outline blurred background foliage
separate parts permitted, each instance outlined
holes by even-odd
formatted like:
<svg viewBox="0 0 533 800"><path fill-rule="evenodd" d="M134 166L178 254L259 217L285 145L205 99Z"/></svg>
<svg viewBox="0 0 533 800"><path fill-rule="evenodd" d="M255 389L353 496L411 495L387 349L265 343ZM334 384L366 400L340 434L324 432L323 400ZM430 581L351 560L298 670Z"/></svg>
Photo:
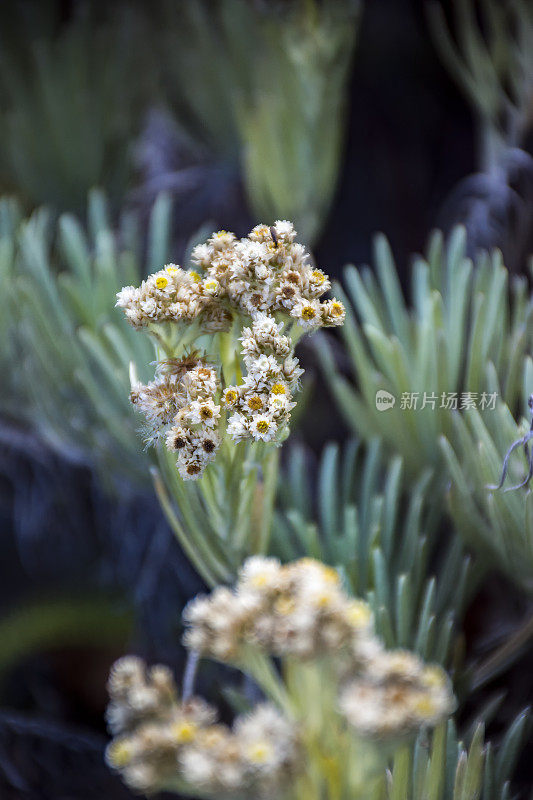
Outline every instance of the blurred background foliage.
<svg viewBox="0 0 533 800"><path fill-rule="evenodd" d="M290 218L349 303L346 328L299 353L315 385L304 414L282 454L271 546L284 560L308 553L341 568L346 585L372 603L380 632L390 646L410 647L451 669L461 706L456 722L398 755L378 797L504 800L531 784L530 760L521 753L529 731L525 706L531 669L533 530L530 492L487 492L486 483L497 483L505 452L530 424L526 398L533 391L531 293L527 260L532 248L533 186L531 163L532 12L525 0L384 1L364 5L356 0L121 0L115 3L13 0L0 5L0 402L0 517L3 530L0 689L1 796L6 798L125 797L130 795L102 766L104 683L109 664L127 647L181 669L180 608L203 585L178 546L195 529L217 540L216 514L199 505L193 491L170 491L172 532L165 522L148 477L153 455L141 449L128 399L130 360L151 371L152 349L113 309L115 291L170 260L185 258L191 242L222 226L242 234L258 219ZM402 391L498 392L497 412L401 411ZM375 391L386 388L398 397L394 410L376 411ZM518 450L510 465L509 485L520 481L528 466ZM228 575L235 571L243 552L228 552ZM375 229L373 268L342 267L369 261ZM212 675L204 688L216 695L219 675ZM164 491L173 485L160 462ZM247 509L265 501L250 492ZM428 230L442 228L425 248Z"/></svg>

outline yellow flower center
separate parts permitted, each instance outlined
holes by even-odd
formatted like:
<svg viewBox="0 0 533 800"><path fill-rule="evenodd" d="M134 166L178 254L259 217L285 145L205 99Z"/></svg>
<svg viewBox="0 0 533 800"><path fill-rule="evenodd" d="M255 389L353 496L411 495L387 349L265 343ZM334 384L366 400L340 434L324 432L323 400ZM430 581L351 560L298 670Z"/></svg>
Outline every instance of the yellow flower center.
<svg viewBox="0 0 533 800"><path fill-rule="evenodd" d="M116 740L110 744L108 751L108 756L109 760L113 766L119 769L123 768L130 762L132 754L130 745L124 741Z"/></svg>
<svg viewBox="0 0 533 800"><path fill-rule="evenodd" d="M335 316L341 316L344 312L344 308L342 304L340 303L333 303L331 307L331 313Z"/></svg>
<svg viewBox="0 0 533 800"><path fill-rule="evenodd" d="M259 433L265 433L269 430L270 424L267 420L260 420L257 424L257 429Z"/></svg>
<svg viewBox="0 0 533 800"><path fill-rule="evenodd" d="M309 320L314 319L316 316L316 310L311 306L305 306L302 310L302 318Z"/></svg>
<svg viewBox="0 0 533 800"><path fill-rule="evenodd" d="M336 569L332 567L324 566L322 570L322 575L325 580L334 584L340 584L340 577Z"/></svg>
<svg viewBox="0 0 533 800"><path fill-rule="evenodd" d="M172 726L172 733L175 739L179 744L188 743L194 740L197 729L195 723L185 720L181 720Z"/></svg>
<svg viewBox="0 0 533 800"><path fill-rule="evenodd" d="M271 390L272 394L277 395L285 395L287 390L285 385L281 383L277 383L273 385Z"/></svg>
<svg viewBox="0 0 533 800"><path fill-rule="evenodd" d="M237 400L237 393L234 389L230 389L226 391L225 396L225 400L226 404L231 405L233 405Z"/></svg>
<svg viewBox="0 0 533 800"><path fill-rule="evenodd" d="M443 688L446 684L446 679L442 670L435 666L428 666L423 670L422 679L425 685L431 688Z"/></svg>
<svg viewBox="0 0 533 800"><path fill-rule="evenodd" d="M347 613L347 619L350 624L356 627L367 625L371 619L371 610L363 603L355 601L350 604Z"/></svg>
<svg viewBox="0 0 533 800"><path fill-rule="evenodd" d="M164 276L159 276L156 280L155 282L158 289L164 289L168 284L168 279Z"/></svg>
<svg viewBox="0 0 533 800"><path fill-rule="evenodd" d="M200 277L199 273L194 270L190 270L188 274L189 274L196 283L201 281L201 277Z"/></svg>
<svg viewBox="0 0 533 800"><path fill-rule="evenodd" d="M275 611L280 614L284 616L291 614L295 609L296 605L294 599L290 597L280 597L275 604Z"/></svg>
<svg viewBox="0 0 533 800"><path fill-rule="evenodd" d="M422 718L426 718L430 717L434 715L436 711L436 705L434 701L430 696L426 695L421 695L413 704L413 708Z"/></svg>
<svg viewBox="0 0 533 800"><path fill-rule="evenodd" d="M256 588L260 588L264 587L267 583L267 577L266 573L256 573L251 580L252 585L256 587Z"/></svg>
<svg viewBox="0 0 533 800"><path fill-rule="evenodd" d="M178 267L171 265L170 265L166 267L166 271L171 274L174 274L178 272Z"/></svg>
<svg viewBox="0 0 533 800"><path fill-rule="evenodd" d="M332 598L332 594L328 592L323 592L317 596L316 601L318 606L322 608L326 607L331 604Z"/></svg>
<svg viewBox="0 0 533 800"><path fill-rule="evenodd" d="M263 407L263 403L262 399L258 396L251 396L247 402L248 407L252 410L255 411L259 410Z"/></svg>
<svg viewBox="0 0 533 800"><path fill-rule="evenodd" d="M325 282L325 277L323 273L319 270L314 270L312 273L313 282L319 285L320 285Z"/></svg>
<svg viewBox="0 0 533 800"><path fill-rule="evenodd" d="M268 760L272 753L272 746L267 742L256 742L248 748L248 758L252 763L263 764Z"/></svg>

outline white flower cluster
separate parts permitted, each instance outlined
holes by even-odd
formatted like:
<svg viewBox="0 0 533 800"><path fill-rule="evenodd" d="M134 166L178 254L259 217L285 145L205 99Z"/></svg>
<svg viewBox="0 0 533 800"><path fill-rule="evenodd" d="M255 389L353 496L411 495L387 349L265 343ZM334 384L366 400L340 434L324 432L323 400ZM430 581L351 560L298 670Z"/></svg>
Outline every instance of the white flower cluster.
<svg viewBox="0 0 533 800"><path fill-rule="evenodd" d="M345 312L342 303L334 299L322 302L318 299L330 288L329 278L322 271L311 266L304 246L295 242L296 233L291 222L277 221L274 226L257 225L248 236L238 241L232 232L220 231L212 235L207 243L195 247L192 254L196 270L186 271L172 264L153 274L137 288L130 286L123 288L117 295L117 306L123 309L129 322L137 328L156 322L190 322L197 318L205 330L228 330L232 309L252 318L259 311L271 313L280 312L287 314L307 329L339 325L344 321Z"/></svg>
<svg viewBox="0 0 533 800"><path fill-rule="evenodd" d="M205 331L226 330L232 318L221 305L215 303L206 288L206 284L195 270L186 271L174 264L168 264L164 268L149 276L139 287L127 286L118 292L116 306L123 309L128 322L135 328L142 328L151 323L172 322L190 323L196 319L200 320Z"/></svg>
<svg viewBox="0 0 533 800"><path fill-rule="evenodd" d="M255 556L245 562L235 589L217 588L207 597L198 597L185 608L184 616L189 625L184 641L188 647L219 660L246 667L250 649L257 648L268 655L307 660L330 657L340 692L339 707L351 725L361 734L383 738L397 738L427 725L434 725L453 710L454 703L449 681L443 670L435 665L425 665L413 654L403 651L386 651L373 631L371 610L366 603L352 598L343 590L336 570L311 559L305 559L283 566L275 559Z"/></svg>
<svg viewBox="0 0 533 800"><path fill-rule="evenodd" d="M279 220L274 226L259 225L245 238L237 240L233 234L221 231L194 249L192 257L197 269L187 272L172 264L150 276L139 288L127 286L118 293L116 305L123 309L129 322L136 327L172 322L193 325L192 338L222 331L241 329L241 362L235 370L236 376L245 375L239 384L221 387L216 373L226 374L205 361L186 365L191 359L166 361L153 383L133 386L131 398L148 422L147 443L163 438L169 451L178 453L177 467L183 479L197 479L215 456L221 441L221 430L236 442L246 439L279 443L284 439L303 371L295 355L289 328L299 327L303 331L342 324L346 312L338 300L319 301L319 297L331 287L326 274L308 264L309 257L303 246L294 241L296 234L291 223ZM174 370L167 368L172 361Z"/></svg>
<svg viewBox="0 0 533 800"><path fill-rule="evenodd" d="M111 701L108 712L110 727L115 736L105 752L108 765L120 771L125 782L135 790L150 794L163 788L194 795L217 797L245 793L249 796L267 798L275 796L300 766L296 728L268 703L258 705L251 714L238 717L232 729L217 723L215 710L196 697L185 703L179 702L173 678L165 667L157 666L148 670L140 659L127 656L114 665L109 682Z"/></svg>
<svg viewBox="0 0 533 800"><path fill-rule="evenodd" d="M409 651L382 652L369 671L346 686L340 695L340 707L349 722L361 735L382 738L396 738L415 732L423 726L434 725L453 711L453 701L448 678L440 667L433 665L425 665Z"/></svg>
<svg viewBox="0 0 533 800"><path fill-rule="evenodd" d="M303 372L293 354L293 349L290 338L282 334L283 323L277 323L268 314L260 313L255 316L251 327L244 327L241 338L243 359L247 372L241 384L227 387L222 395L225 408L233 412L228 421L227 432L236 442L248 438L265 441L279 440L290 419L290 413L295 404L292 400L293 393L299 389L299 380Z"/></svg>
<svg viewBox="0 0 533 800"><path fill-rule="evenodd" d="M357 658L367 652L369 644L373 644L372 615L368 605L349 596L342 589L337 571L312 559L304 559L282 566L277 559L255 556L245 562L234 590L219 586L210 595L197 597L188 604L183 616L189 626L185 636L185 644L191 649L220 660L239 663L250 645L277 656L292 656L308 660L324 653L347 651Z"/></svg>
<svg viewBox="0 0 533 800"><path fill-rule="evenodd" d="M131 401L144 415L148 423L147 440L152 441L164 436L167 449L178 454L177 465L180 474L185 480L199 477L209 462L215 458L221 440L218 430L220 419L220 407L213 398L220 393L220 383L215 369L194 356L181 360L171 359L159 365L160 375L147 385L137 384L132 388Z"/></svg>
<svg viewBox="0 0 533 800"><path fill-rule="evenodd" d="M312 769L325 740L340 771L350 769L350 761L364 737L381 756L390 754L390 746L426 727L434 725L453 711L454 701L449 681L441 667L423 664L414 654L402 650L386 651L373 633L370 607L344 593L336 570L309 558L283 566L274 558L253 557L244 564L235 591L219 587L209 596L189 603L186 615L190 625L186 640L189 647L242 668L283 707L283 714L271 703L258 704L249 715L237 717L232 728L218 723L213 708L197 698L180 702L170 671L161 665L148 669L140 659L129 657L117 662L109 679L110 704L107 717L114 738L107 750L107 760L133 789L149 793L163 789L200 797L288 797L290 786L305 787L306 770ZM282 658L279 675L273 662L266 666L268 657Z"/></svg>

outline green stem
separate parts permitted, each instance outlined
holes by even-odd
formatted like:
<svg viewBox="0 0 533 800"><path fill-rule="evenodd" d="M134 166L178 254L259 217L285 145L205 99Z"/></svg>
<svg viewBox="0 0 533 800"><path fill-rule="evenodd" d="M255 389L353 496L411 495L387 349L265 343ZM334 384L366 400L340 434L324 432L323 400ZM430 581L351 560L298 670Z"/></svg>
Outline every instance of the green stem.
<svg viewBox="0 0 533 800"><path fill-rule="evenodd" d="M267 697L277 704L279 708L285 712L291 718L294 714L294 706L287 692L286 688L277 671L270 657L258 651L253 646L247 651L240 667L244 673L250 675L253 679L263 691Z"/></svg>
<svg viewBox="0 0 533 800"><path fill-rule="evenodd" d="M187 557L197 570L200 575L211 588L215 588L220 583L229 581L230 575L224 573L211 563L209 557L201 554L197 547L185 530L175 513L160 474L156 468L152 468L151 472L158 499L168 521Z"/></svg>

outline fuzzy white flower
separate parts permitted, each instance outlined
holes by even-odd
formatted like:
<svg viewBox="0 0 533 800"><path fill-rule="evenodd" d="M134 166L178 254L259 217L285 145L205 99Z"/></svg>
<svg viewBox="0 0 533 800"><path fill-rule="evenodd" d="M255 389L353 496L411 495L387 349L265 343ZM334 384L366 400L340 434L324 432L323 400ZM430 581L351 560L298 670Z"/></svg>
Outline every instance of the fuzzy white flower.
<svg viewBox="0 0 533 800"><path fill-rule="evenodd" d="M289 357L283 362L282 373L292 391L299 388L300 384L300 378L304 371L303 369L299 367L299 360L295 357Z"/></svg>
<svg viewBox="0 0 533 800"><path fill-rule="evenodd" d="M190 403L187 415L189 421L193 424L200 424L209 428L214 428L220 418L220 405L216 405L211 397L205 399L195 400Z"/></svg>
<svg viewBox="0 0 533 800"><path fill-rule="evenodd" d="M140 308L143 314L148 317L155 316L157 309L157 305L156 300L152 297L148 297L140 302Z"/></svg>
<svg viewBox="0 0 533 800"><path fill-rule="evenodd" d="M213 256L213 249L207 244L199 244L193 248L191 255L192 262L203 268L207 268L209 266Z"/></svg>
<svg viewBox="0 0 533 800"><path fill-rule="evenodd" d="M116 303L116 307L127 308L131 303L135 302L138 296L138 291L135 287L131 286L126 286L121 289L116 295L117 299Z"/></svg>
<svg viewBox="0 0 533 800"><path fill-rule="evenodd" d="M277 425L274 419L270 415L264 414L259 414L257 415L253 415L249 426L250 432L254 439L266 442L271 441L275 436L277 429Z"/></svg>
<svg viewBox="0 0 533 800"><path fill-rule="evenodd" d="M257 555L247 559L241 568L239 574L239 589L245 590L250 589L265 591L270 591L279 589L281 584L281 562L276 558Z"/></svg>
<svg viewBox="0 0 533 800"><path fill-rule="evenodd" d="M220 284L218 280L214 278L206 278L202 284L203 289L205 293L211 296L217 296L219 293L221 288Z"/></svg>
<svg viewBox="0 0 533 800"><path fill-rule="evenodd" d="M288 242L292 242L295 238L296 234L293 223L287 220L277 220L274 226L278 237L283 240Z"/></svg>
<svg viewBox="0 0 533 800"><path fill-rule="evenodd" d="M224 230L219 230L221 231L216 232L209 238L208 242L217 250L225 249L231 246L235 240L236 236L232 233Z"/></svg>
<svg viewBox="0 0 533 800"><path fill-rule="evenodd" d="M297 319L301 326L308 329L319 328L322 323L320 304L316 299L308 299L302 298L295 303L290 312L291 316Z"/></svg>
<svg viewBox="0 0 533 800"><path fill-rule="evenodd" d="M229 419L227 427L227 433L235 442L241 441L247 437L248 433L248 426L246 418L241 413L235 413Z"/></svg>

